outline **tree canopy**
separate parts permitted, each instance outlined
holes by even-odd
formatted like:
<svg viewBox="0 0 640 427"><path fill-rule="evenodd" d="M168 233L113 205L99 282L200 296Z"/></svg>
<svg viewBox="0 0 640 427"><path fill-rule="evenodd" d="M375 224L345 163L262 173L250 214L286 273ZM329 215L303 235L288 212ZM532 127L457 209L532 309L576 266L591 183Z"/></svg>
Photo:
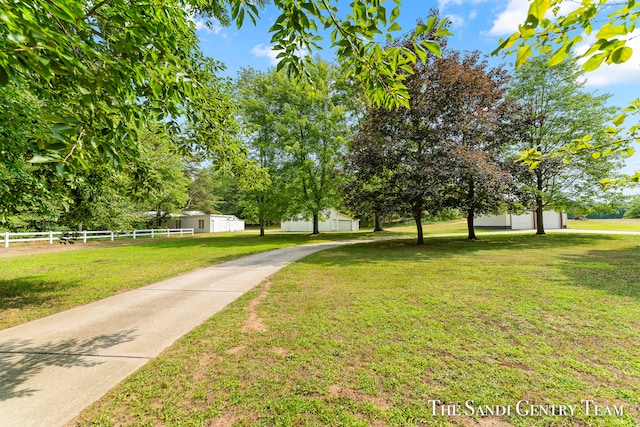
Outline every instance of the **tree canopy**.
<svg viewBox="0 0 640 427"><path fill-rule="evenodd" d="M530 168L522 168L519 178L529 196L537 215L538 234L544 234L542 212L545 207L560 210L583 208L594 201L597 194L605 195L600 181L615 173L620 164L620 154L608 156L604 158L586 151L578 151L567 161L557 154L571 142L590 133L595 144L606 145L612 140L606 130L608 121L613 118L615 109L606 106L607 95L595 95L585 91L580 77L583 73L574 57L554 66L549 65L548 56L537 56L531 58L517 70L511 82L509 95L521 105L522 117L518 141L513 147L513 158L534 153L534 162Z"/></svg>
<svg viewBox="0 0 640 427"><path fill-rule="evenodd" d="M273 220L278 221L288 216L304 215L314 218L314 233L318 233L318 221L322 211L339 203L339 185L348 129L348 107L351 103L350 87L343 76L335 66L317 59L307 67L314 84L295 81L282 71L274 70L263 72L244 70L238 78L239 103L242 107L239 117L243 127L246 143L252 156L269 175L267 185L254 191L244 189L243 205L246 211L254 214L261 224Z"/></svg>
<svg viewBox="0 0 640 427"><path fill-rule="evenodd" d="M137 131L150 115L176 129L179 116L201 128L222 129L228 124L224 97L211 96L205 88L220 84L214 78L221 65L201 55L192 18L196 15L241 27L247 18L253 21L259 18L259 8L267 2L250 0L0 0L0 86L20 78L37 97L55 100L43 109L36 119L49 127L47 133L37 140L38 153L31 158L32 162L59 162L61 173L73 173L77 167L89 167L94 163L106 159L117 165L129 162L138 157L136 139ZM417 38L428 32L448 35L443 21L431 20L415 30L413 48L383 47L374 38L398 30L399 0L394 0L394 7L388 11L382 0L355 0L346 11L336 1L314 0L302 3L294 0L275 0L274 4L280 12L271 29L275 46L280 52L279 68L296 75L304 74L310 59L297 56L300 49L318 49L319 29L332 29L330 38L341 66L360 80L373 100L388 107L407 105L407 93L402 81L412 64L425 57L427 51L438 52L437 42ZM207 139L198 141L217 152L229 140ZM215 114L203 115L198 111L209 111Z"/></svg>

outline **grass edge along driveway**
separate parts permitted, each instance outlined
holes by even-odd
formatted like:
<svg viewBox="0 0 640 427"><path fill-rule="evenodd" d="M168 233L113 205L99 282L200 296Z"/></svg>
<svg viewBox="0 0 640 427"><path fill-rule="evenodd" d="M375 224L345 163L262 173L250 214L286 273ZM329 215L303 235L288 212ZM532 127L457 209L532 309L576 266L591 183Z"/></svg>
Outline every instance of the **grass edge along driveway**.
<svg viewBox="0 0 640 427"><path fill-rule="evenodd" d="M326 233L315 236L297 233L281 234L269 234L262 238L255 234L243 233L226 233L202 235L191 238L177 238L116 242L92 243L79 249L75 247L39 253L13 255L9 249L0 260L0 330L43 317L77 306L85 304L191 271L248 255L289 246L337 240L372 237L374 233L360 232L356 233ZM393 233L381 233L388 236Z"/></svg>
<svg viewBox="0 0 640 427"><path fill-rule="evenodd" d="M571 426L634 426L639 422L640 388L640 276L638 236L572 235L552 234L542 237L526 235L492 236L477 243L448 238L430 239L424 247L401 241L370 243L319 252L289 266L206 322L83 413L72 425L118 426L291 425L403 426L424 425ZM538 416L540 411L562 406L575 411ZM460 416L442 415L456 408ZM594 402L588 410L583 401Z"/></svg>

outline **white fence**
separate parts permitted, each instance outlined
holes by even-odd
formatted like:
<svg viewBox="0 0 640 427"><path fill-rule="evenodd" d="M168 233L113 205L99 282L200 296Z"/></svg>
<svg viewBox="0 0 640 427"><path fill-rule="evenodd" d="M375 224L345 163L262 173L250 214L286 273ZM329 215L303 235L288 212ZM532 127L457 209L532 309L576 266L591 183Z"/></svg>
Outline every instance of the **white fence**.
<svg viewBox="0 0 640 427"><path fill-rule="evenodd" d="M106 230L96 231L80 231L52 232L54 231L44 232L0 233L3 239L4 247L8 248L11 242L24 242L47 241L52 245L54 241L65 242L70 242L81 241L85 243L90 239L108 239L112 241L116 238L132 237L134 239L141 237L168 237L172 235L177 235L182 236L187 235L194 236L194 228L185 229L180 228L178 229L158 229L136 230L126 232Z"/></svg>

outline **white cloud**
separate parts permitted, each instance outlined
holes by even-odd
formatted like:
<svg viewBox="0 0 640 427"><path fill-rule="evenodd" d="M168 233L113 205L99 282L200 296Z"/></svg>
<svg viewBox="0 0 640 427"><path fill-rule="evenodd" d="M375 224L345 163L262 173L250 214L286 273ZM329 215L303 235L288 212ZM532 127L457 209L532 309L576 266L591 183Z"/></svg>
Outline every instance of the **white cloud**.
<svg viewBox="0 0 640 427"><path fill-rule="evenodd" d="M278 62L277 56L279 51L276 51L270 46L263 44L259 44L254 47L250 51L254 56L259 58L261 57L265 57L269 59L271 65L276 65Z"/></svg>
<svg viewBox="0 0 640 427"><path fill-rule="evenodd" d="M459 28L464 26L465 25L465 21L464 17L461 16L456 14L448 14L447 17L451 23L454 29L455 28Z"/></svg>
<svg viewBox="0 0 640 427"><path fill-rule="evenodd" d="M223 28L218 21L214 19L204 20L196 15L194 11L189 7L185 9L188 14L188 18L193 22L197 31L203 31L217 35L221 32Z"/></svg>
<svg viewBox="0 0 640 427"><path fill-rule="evenodd" d="M488 35L495 36L497 37L510 35L518 30L518 25L522 23L526 20L527 14L529 7L529 0L509 0L505 10L498 14L496 18L493 22L492 28L488 31Z"/></svg>
<svg viewBox="0 0 640 427"><path fill-rule="evenodd" d="M639 28L626 37L628 40L626 45L633 49L634 54L627 62L620 64L608 64L604 63L596 70L585 75L586 79L586 85L593 87L602 87L618 83L624 83L637 82L640 74L640 30ZM579 55L583 54L587 51L591 44L595 42L595 38L593 35L585 38L583 42L576 46L575 53Z"/></svg>
<svg viewBox="0 0 640 427"><path fill-rule="evenodd" d="M275 65L280 61L277 57L280 51L274 50L272 46L267 45L263 44L258 44L252 48L250 52L256 57L260 58L263 57L268 58L270 65ZM302 47L301 49L297 49L296 54L298 56L301 58L308 55L308 51Z"/></svg>
<svg viewBox="0 0 640 427"><path fill-rule="evenodd" d="M204 31L207 33L212 33L217 35L224 29L220 24L213 20L208 23L207 25L207 21L198 18L194 18L193 21L196 27L196 31Z"/></svg>
<svg viewBox="0 0 640 427"><path fill-rule="evenodd" d="M492 28L488 31L487 35L499 37L511 35L518 30L518 26L526 21L527 16L530 4L530 0L509 0L505 10L498 14L496 18L493 22ZM563 1L558 12L559 15L565 15L581 6L578 2ZM545 16L550 19L553 19L551 8Z"/></svg>

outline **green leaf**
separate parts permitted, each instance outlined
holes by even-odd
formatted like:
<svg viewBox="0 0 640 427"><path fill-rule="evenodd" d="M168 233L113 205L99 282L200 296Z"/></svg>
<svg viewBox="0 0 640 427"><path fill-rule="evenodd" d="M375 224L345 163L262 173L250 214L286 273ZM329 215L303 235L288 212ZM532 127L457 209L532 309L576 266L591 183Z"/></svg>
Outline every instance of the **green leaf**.
<svg viewBox="0 0 640 427"><path fill-rule="evenodd" d="M401 30L402 28L397 22L393 22L393 24L388 28L388 32L392 32Z"/></svg>
<svg viewBox="0 0 640 427"><path fill-rule="evenodd" d="M238 15L236 19L237 28L240 29L243 25L245 15L245 11L244 8L240 8L239 11Z"/></svg>
<svg viewBox="0 0 640 427"><path fill-rule="evenodd" d="M583 70L588 72L591 71L598 69L604 60L606 58L607 54L606 52L601 52L601 53L594 55L586 61L583 65Z"/></svg>
<svg viewBox="0 0 640 427"><path fill-rule="evenodd" d="M624 46L617 49L613 52L611 56L614 63L617 64L623 63L629 60L633 53L633 49L627 46Z"/></svg>
<svg viewBox="0 0 640 427"><path fill-rule="evenodd" d="M618 126L622 125L626 118L627 117L626 114L621 114L619 115L613 119L613 123L617 126Z"/></svg>
<svg viewBox="0 0 640 427"><path fill-rule="evenodd" d="M396 18L400 15L400 7L398 6L396 6L392 11L390 15L390 21L393 22L397 19Z"/></svg>
<svg viewBox="0 0 640 427"><path fill-rule="evenodd" d="M558 49L551 57L549 61L549 65L551 66L555 66L559 64L565 60L569 54L570 50L570 46L563 46Z"/></svg>
<svg viewBox="0 0 640 427"><path fill-rule="evenodd" d="M599 31L596 35L596 39L609 39L618 36L623 35L627 33L626 28L622 25L613 25L610 23L606 23L608 24L603 25Z"/></svg>
<svg viewBox="0 0 640 427"><path fill-rule="evenodd" d="M551 0L534 0L531 4L528 13L529 17L527 18L528 23L530 18L535 18L535 22L536 22L535 26L537 26L538 22L542 20L547 11L551 5Z"/></svg>
<svg viewBox="0 0 640 427"><path fill-rule="evenodd" d="M429 51L438 57L441 57L441 51L439 43L434 41L422 41L422 46L426 48Z"/></svg>
<svg viewBox="0 0 640 427"><path fill-rule="evenodd" d="M526 62L527 58L532 55L531 48L529 45L524 45L519 48L519 49L517 53L516 62L516 67L519 67Z"/></svg>
<svg viewBox="0 0 640 427"><path fill-rule="evenodd" d="M9 80L9 76L5 68L1 65L0 66L0 86L5 86L8 84Z"/></svg>
<svg viewBox="0 0 640 427"><path fill-rule="evenodd" d="M491 55L494 56L498 54L501 50L507 49L514 45L516 41L520 39L520 33L514 33L507 39L502 41L499 45L495 50L491 52Z"/></svg>
<svg viewBox="0 0 640 427"><path fill-rule="evenodd" d="M56 161L56 159L55 158L37 155L36 155L28 161L30 162L29 163L39 164L40 163L48 163Z"/></svg>
<svg viewBox="0 0 640 427"><path fill-rule="evenodd" d="M65 123L59 123L54 125L53 124L52 130L53 128L53 131L59 134L71 134L74 128L71 126Z"/></svg>
<svg viewBox="0 0 640 427"><path fill-rule="evenodd" d="M592 153L592 158L595 160L599 160L597 159L601 158L601 153L598 151L596 151Z"/></svg>

